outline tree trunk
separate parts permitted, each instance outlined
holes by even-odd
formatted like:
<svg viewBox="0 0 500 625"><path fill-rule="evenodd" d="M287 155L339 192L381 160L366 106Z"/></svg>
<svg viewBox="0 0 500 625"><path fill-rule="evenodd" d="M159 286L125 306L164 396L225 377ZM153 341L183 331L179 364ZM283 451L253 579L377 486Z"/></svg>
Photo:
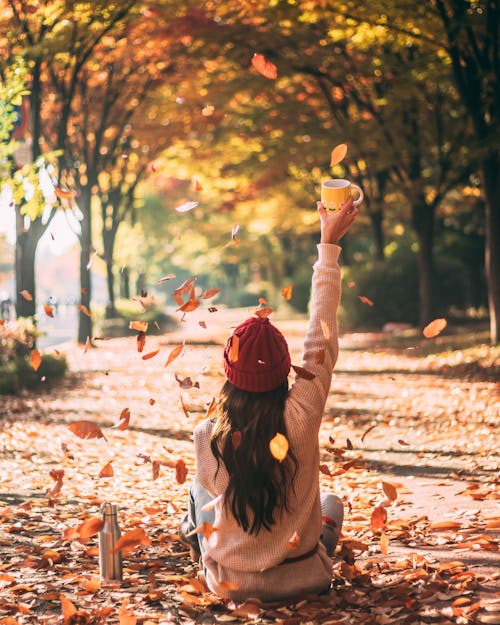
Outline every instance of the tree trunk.
<svg viewBox="0 0 500 625"><path fill-rule="evenodd" d="M91 197L90 186L82 188L81 197L80 208L83 214L81 225L80 244L81 248L80 255L80 285L81 289L80 302L84 309L90 311L91 293L91 275L89 263L90 263L92 248L91 225ZM79 317L78 338L78 342L84 344L92 338L92 319L80 309Z"/></svg>
<svg viewBox="0 0 500 625"><path fill-rule="evenodd" d="M130 278L128 266L124 266L120 272L120 297L124 299L130 299Z"/></svg>
<svg viewBox="0 0 500 625"><path fill-rule="evenodd" d="M434 227L434 208L428 205L422 199L412 205L412 216L414 228L416 232L418 244L417 259L419 290L418 298L419 302L419 323L423 327L431 320L432 312L433 268L433 249Z"/></svg>
<svg viewBox="0 0 500 625"><path fill-rule="evenodd" d="M497 154L493 153L481 163L481 168L485 197L485 269L488 288L488 303L490 319L490 343L496 345L500 340L500 178L497 174L500 170L500 159Z"/></svg>
<svg viewBox="0 0 500 625"><path fill-rule="evenodd" d="M116 317L115 295L114 282L114 264L113 260L116 231L103 229L103 237L104 257L106 265L107 281L108 301L106 307L106 318L112 318Z"/></svg>

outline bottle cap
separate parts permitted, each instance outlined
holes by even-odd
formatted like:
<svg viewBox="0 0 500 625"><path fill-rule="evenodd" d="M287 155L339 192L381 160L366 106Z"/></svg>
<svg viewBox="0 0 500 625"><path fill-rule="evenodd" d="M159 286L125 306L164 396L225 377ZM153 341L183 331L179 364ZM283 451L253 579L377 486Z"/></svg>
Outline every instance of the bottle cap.
<svg viewBox="0 0 500 625"><path fill-rule="evenodd" d="M113 516L117 515L118 508L117 504L107 502L102 504L101 508L101 512L103 516Z"/></svg>

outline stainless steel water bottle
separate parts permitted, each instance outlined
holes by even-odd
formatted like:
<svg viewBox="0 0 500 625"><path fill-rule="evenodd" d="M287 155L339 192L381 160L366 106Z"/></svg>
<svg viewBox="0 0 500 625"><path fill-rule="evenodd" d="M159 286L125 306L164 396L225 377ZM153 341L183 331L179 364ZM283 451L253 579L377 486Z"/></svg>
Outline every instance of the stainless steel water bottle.
<svg viewBox="0 0 500 625"><path fill-rule="evenodd" d="M123 573L122 556L121 551L114 552L113 550L117 542L121 535L120 527L118 522L117 505L109 503L104 503L101 508L103 521L103 525L99 533L99 562L100 576L102 581L115 580L122 580Z"/></svg>

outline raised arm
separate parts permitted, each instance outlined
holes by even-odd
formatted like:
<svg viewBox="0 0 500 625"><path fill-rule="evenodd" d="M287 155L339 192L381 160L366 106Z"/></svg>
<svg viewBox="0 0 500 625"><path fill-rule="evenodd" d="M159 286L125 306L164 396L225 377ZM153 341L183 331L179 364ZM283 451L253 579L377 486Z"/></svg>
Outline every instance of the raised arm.
<svg viewBox="0 0 500 625"><path fill-rule="evenodd" d="M311 313L305 339L301 366L310 374L315 376L311 379L299 376L290 390L289 401L296 406L295 415L302 415L305 423L319 428L331 382L331 377L338 353L338 341L337 312L341 294L339 258L341 249L337 244L352 224L358 212L351 198L337 212L327 212L321 203L317 203L321 226L321 236L318 248L318 258L313 268L311 299Z"/></svg>

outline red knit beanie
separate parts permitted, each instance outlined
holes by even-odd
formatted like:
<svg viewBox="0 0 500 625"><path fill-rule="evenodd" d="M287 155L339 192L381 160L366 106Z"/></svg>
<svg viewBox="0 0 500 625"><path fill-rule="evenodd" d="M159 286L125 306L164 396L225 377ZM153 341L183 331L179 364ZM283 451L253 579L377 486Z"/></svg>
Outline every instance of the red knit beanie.
<svg viewBox="0 0 500 625"><path fill-rule="evenodd" d="M256 316L248 319L237 327L232 335L228 340L224 352L224 366L227 379L235 386L243 390L254 392L264 392L272 390L280 386L286 381L291 365L291 360L286 340L280 331L270 323L269 319Z"/></svg>

